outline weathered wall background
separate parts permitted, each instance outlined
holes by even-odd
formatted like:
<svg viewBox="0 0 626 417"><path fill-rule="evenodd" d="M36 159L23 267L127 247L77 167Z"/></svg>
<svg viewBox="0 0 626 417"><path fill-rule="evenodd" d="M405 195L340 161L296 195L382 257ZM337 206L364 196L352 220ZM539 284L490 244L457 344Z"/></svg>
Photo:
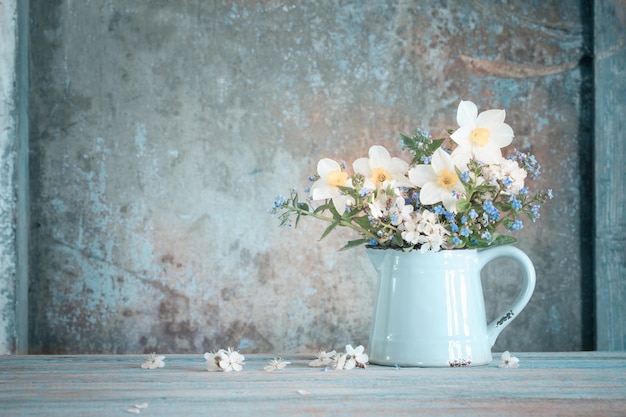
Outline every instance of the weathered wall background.
<svg viewBox="0 0 626 417"><path fill-rule="evenodd" d="M16 294L15 277L16 273L15 262L15 234L13 216L15 209L14 186L15 146L14 139L16 134L15 71L14 64L16 53L16 18L17 10L15 1L0 1L0 158L2 162L0 166L0 243L0 277L0 354L7 354L15 350L16 329Z"/></svg>
<svg viewBox="0 0 626 417"><path fill-rule="evenodd" d="M326 156L349 161L364 155L372 144L382 144L398 153L398 133L424 127L435 133L454 126L459 99L473 99L481 109L503 107L516 134L515 146L534 153L542 162L544 174L537 186L553 188L557 198L545 207L540 224L528 225L518 234L520 247L534 260L538 275L537 291L524 313L500 336L494 350L576 350L590 347L588 278L582 273L589 268L585 242L591 238L584 191L590 125L588 41L587 10L576 2L478 1L271 1L108 1L31 0L31 261L30 344L32 353L200 352L233 345L245 352L305 352L367 342L376 276L363 251L337 252L350 235L347 231L318 243L324 225L305 220L296 230L280 229L268 213L276 195L304 187L318 160ZM490 265L484 279L489 312L502 309L515 295L518 279L508 264Z"/></svg>

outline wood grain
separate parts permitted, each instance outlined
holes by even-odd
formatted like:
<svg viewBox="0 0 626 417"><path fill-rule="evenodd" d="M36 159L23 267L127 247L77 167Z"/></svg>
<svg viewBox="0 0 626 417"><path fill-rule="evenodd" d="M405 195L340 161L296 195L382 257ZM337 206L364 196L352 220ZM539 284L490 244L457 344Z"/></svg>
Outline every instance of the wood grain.
<svg viewBox="0 0 626 417"><path fill-rule="evenodd" d="M262 369L270 358L262 355L248 355L243 371L238 373L211 373L206 371L202 355L168 355L165 368L154 370L140 369L143 356L0 356L0 416L101 416L130 415L126 410L137 404L147 403L149 408L141 410L140 415L153 416L318 416L401 416L405 415L480 416L580 416L585 415L626 416L626 352L578 352L574 353L516 353L520 360L520 369L499 368L497 358L489 366L462 368L396 368L375 366L349 371L329 371L308 367L308 357L285 357L293 363L281 371L267 372Z"/></svg>

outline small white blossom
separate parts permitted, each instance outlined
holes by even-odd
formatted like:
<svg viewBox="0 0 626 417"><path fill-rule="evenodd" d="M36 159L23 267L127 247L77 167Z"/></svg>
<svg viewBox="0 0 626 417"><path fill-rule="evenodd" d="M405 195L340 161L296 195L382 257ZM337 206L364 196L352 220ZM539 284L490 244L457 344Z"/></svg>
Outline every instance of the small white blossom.
<svg viewBox="0 0 626 417"><path fill-rule="evenodd" d="M340 370L346 369L347 354L340 352L333 357L333 360L332 365L333 369Z"/></svg>
<svg viewBox="0 0 626 417"><path fill-rule="evenodd" d="M292 362L285 361L283 358L274 358L268 362L268 365L264 367L264 370L270 372L275 370L279 370L283 369Z"/></svg>
<svg viewBox="0 0 626 417"><path fill-rule="evenodd" d="M360 345L354 349L350 344L346 346L346 353L340 353L334 357L333 368L337 370L350 370L356 367L365 368L367 365L369 359L367 354L364 353L364 347Z"/></svg>
<svg viewBox="0 0 626 417"><path fill-rule="evenodd" d="M419 213L414 213L410 220L403 223L404 229L401 234L404 240L414 245L420 245L420 252L433 251L438 251L445 245L449 231L443 225L439 223L436 215L426 210Z"/></svg>
<svg viewBox="0 0 626 417"><path fill-rule="evenodd" d="M242 370L245 357L235 350L229 347L227 350L221 349L213 353L205 353L204 357L206 361L207 370L211 372L214 371L219 371L228 372L233 371L237 372Z"/></svg>
<svg viewBox="0 0 626 417"><path fill-rule="evenodd" d="M393 206L389 211L393 225L397 226L407 221L411 221L412 217L411 215L414 210L413 206L405 204L405 199L401 197L398 197L395 202Z"/></svg>
<svg viewBox="0 0 626 417"><path fill-rule="evenodd" d="M357 367L365 368L369 360L368 355L364 351L364 346L360 345L354 348L350 344L346 346L346 353L349 357L348 361L350 368Z"/></svg>
<svg viewBox="0 0 626 417"><path fill-rule="evenodd" d="M146 369L152 369L163 368L165 365L164 361L165 357L166 356L156 355L155 353L151 353L151 354L147 356L144 363L142 363L141 368Z"/></svg>
<svg viewBox="0 0 626 417"><path fill-rule="evenodd" d="M206 361L207 370L210 372L218 371L222 369L219 366L220 353L224 350L219 350L219 351L211 353L208 352L204 354L204 357Z"/></svg>
<svg viewBox="0 0 626 417"><path fill-rule="evenodd" d="M316 367L325 366L329 364L333 361L333 358L336 354L336 352L337 351L333 350L329 352L324 351L320 351L315 355L317 359L310 361L308 365L311 367Z"/></svg>
<svg viewBox="0 0 626 417"><path fill-rule="evenodd" d="M511 356L509 351L506 351L502 353L502 358L501 356L502 361L499 365L499 367L504 368L518 368L519 366L519 360L516 356Z"/></svg>
<svg viewBox="0 0 626 417"><path fill-rule="evenodd" d="M496 164L487 165L483 166L483 176L488 180L490 184L497 185L498 181L503 182L506 187L500 192L505 195L514 194L518 194L524 186L525 180L528 174L526 170L519 166L517 161L504 158L501 158L499 162Z"/></svg>
<svg viewBox="0 0 626 417"><path fill-rule="evenodd" d="M238 372L242 370L245 358L245 357L238 352L229 347L227 350L221 350L220 353L219 367L225 372L233 371Z"/></svg>

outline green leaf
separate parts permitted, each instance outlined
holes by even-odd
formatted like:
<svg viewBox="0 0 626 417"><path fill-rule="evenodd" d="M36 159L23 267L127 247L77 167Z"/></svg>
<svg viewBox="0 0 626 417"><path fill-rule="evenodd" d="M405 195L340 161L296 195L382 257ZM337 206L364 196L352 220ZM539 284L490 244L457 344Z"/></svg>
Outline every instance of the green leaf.
<svg viewBox="0 0 626 417"><path fill-rule="evenodd" d="M436 139L438 140L433 140L431 144L428 146L428 150L430 154L434 153L439 147L441 147L444 141L444 139Z"/></svg>
<svg viewBox="0 0 626 417"><path fill-rule="evenodd" d="M456 205L457 211L460 213L464 212L470 209L471 207L471 203L465 199L459 199L458 201L457 199Z"/></svg>
<svg viewBox="0 0 626 417"><path fill-rule="evenodd" d="M493 241L492 242L491 246L507 245L516 243L518 240L515 238L511 236L505 235L497 235Z"/></svg>
<svg viewBox="0 0 626 417"><path fill-rule="evenodd" d="M325 230L320 238L320 240L324 239L338 224L337 222L332 222Z"/></svg>
<svg viewBox="0 0 626 417"><path fill-rule="evenodd" d="M363 245L369 243L370 240L368 239L359 239L357 240L353 240L348 242L345 246L340 249L341 251L349 249Z"/></svg>
<svg viewBox="0 0 626 417"><path fill-rule="evenodd" d="M313 213L319 213L325 210L329 210L331 205L331 203L326 203L328 204L321 205L314 209Z"/></svg>
<svg viewBox="0 0 626 417"><path fill-rule="evenodd" d="M353 216L352 221L362 228L368 230L371 228L371 224L368 216L362 216L360 217L354 217Z"/></svg>

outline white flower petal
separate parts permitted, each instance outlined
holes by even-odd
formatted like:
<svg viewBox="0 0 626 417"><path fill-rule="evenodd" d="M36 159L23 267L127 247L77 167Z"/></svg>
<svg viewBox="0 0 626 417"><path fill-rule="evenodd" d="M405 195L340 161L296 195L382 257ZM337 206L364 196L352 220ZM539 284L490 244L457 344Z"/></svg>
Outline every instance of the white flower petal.
<svg viewBox="0 0 626 417"><path fill-rule="evenodd" d="M317 168L317 172L322 178L326 178L331 172L341 170L340 165L335 161L331 159L327 158L322 158L318 163Z"/></svg>
<svg viewBox="0 0 626 417"><path fill-rule="evenodd" d="M459 105L457 111L457 123L459 126L472 125L474 124L477 117L478 111L476 104L470 101L464 101L462 100Z"/></svg>
<svg viewBox="0 0 626 417"><path fill-rule="evenodd" d="M409 178L413 184L421 188L425 183L430 182L437 181L437 176L433 169L430 165L425 165L421 164L414 167L409 170Z"/></svg>
<svg viewBox="0 0 626 417"><path fill-rule="evenodd" d="M406 161L402 159L395 157L394 156L391 160L390 169L391 172L404 174L409 168L409 163Z"/></svg>
<svg viewBox="0 0 626 417"><path fill-rule="evenodd" d="M419 194L420 198L420 202L425 205L431 205L441 201L447 194L442 196L442 189L434 182L428 182L422 187Z"/></svg>
<svg viewBox="0 0 626 417"><path fill-rule="evenodd" d="M506 147L506 146L510 145L514 137L514 133L512 128L506 123L502 123L502 124L492 130L491 131L491 140L495 142L500 148Z"/></svg>
<svg viewBox="0 0 626 417"><path fill-rule="evenodd" d="M433 154L431 164L435 173L439 174L446 169L451 172L455 172L453 160L451 156L441 148L438 148Z"/></svg>
<svg viewBox="0 0 626 417"><path fill-rule="evenodd" d="M323 200L331 198L338 194L338 189L335 187L320 179L314 183L311 187L311 198L314 200Z"/></svg>
<svg viewBox="0 0 626 417"><path fill-rule="evenodd" d="M362 175L367 178L371 175L372 171L370 165L369 159L367 158L360 158L356 160L355 160L353 164L353 171Z"/></svg>
<svg viewBox="0 0 626 417"><path fill-rule="evenodd" d="M375 145L370 148L369 153L370 167L372 168L381 167L385 168L391 166L391 157L387 149L379 145Z"/></svg>
<svg viewBox="0 0 626 417"><path fill-rule="evenodd" d="M476 126L490 128L501 124L505 121L506 114L505 110L499 109L491 109L481 112L476 118Z"/></svg>
<svg viewBox="0 0 626 417"><path fill-rule="evenodd" d="M496 164L500 161L502 157L502 153L500 149L495 142L489 141L485 146L479 147L474 147L474 151L475 159L484 163L489 164Z"/></svg>
<svg viewBox="0 0 626 417"><path fill-rule="evenodd" d="M473 127L467 124L458 128L456 131L451 134L451 139L455 142L461 147L466 148L472 148L472 143L470 137Z"/></svg>

